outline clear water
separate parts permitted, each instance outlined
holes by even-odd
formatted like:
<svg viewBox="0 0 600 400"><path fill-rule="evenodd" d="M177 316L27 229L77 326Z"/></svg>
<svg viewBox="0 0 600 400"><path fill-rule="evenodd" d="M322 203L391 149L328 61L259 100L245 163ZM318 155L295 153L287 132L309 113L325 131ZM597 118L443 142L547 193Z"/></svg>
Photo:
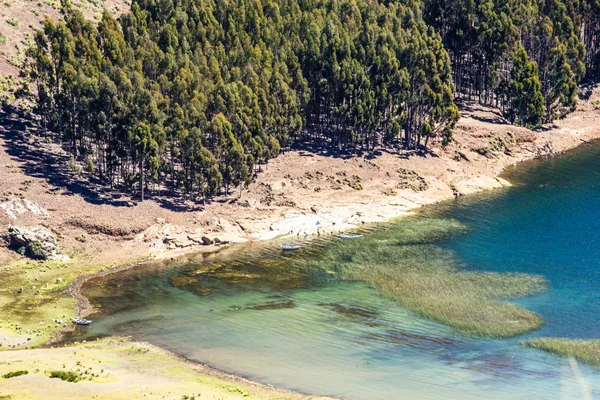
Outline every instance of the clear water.
<svg viewBox="0 0 600 400"><path fill-rule="evenodd" d="M462 268L478 271L521 272L543 275L550 283L547 292L513 301L540 314L546 322L540 330L513 339L492 339L465 335L452 328L429 321L385 298L364 282L345 282L328 275L327 270L306 268L305 260L314 260L341 239L316 239L304 242L302 251L282 255L277 242L233 247L213 256L198 255L189 259L130 270L87 283L83 293L101 307L91 326L75 331L72 341L117 333L149 342L220 369L291 390L351 399L444 398L469 399L525 399L600 398L600 369L580 364L578 374L567 360L521 345L523 338L541 336L600 339L600 144L587 145L556 159L526 163L507 173L515 187L463 198L423 210L417 218L455 219L465 224L467 231L426 244L453 256ZM364 235L374 234L365 228Z"/></svg>

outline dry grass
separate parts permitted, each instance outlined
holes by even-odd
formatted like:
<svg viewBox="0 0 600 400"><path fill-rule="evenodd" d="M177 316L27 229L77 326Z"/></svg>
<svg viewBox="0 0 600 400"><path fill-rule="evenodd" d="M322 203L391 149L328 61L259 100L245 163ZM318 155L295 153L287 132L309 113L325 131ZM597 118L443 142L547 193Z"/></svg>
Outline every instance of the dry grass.
<svg viewBox="0 0 600 400"><path fill-rule="evenodd" d="M535 338L523 342L528 346L567 357L573 357L580 361L591 365L600 366L600 340L567 339L565 338Z"/></svg>

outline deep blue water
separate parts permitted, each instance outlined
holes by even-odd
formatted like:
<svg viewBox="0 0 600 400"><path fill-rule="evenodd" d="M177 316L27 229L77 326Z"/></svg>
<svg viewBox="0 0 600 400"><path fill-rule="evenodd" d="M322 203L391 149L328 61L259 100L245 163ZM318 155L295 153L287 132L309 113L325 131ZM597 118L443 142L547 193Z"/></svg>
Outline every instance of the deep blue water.
<svg viewBox="0 0 600 400"><path fill-rule="evenodd" d="M423 209L416 218L457 219L467 227L465 233L451 236L432 245L454 255L461 267L469 270L539 274L548 279L547 292L513 301L543 316L546 324L539 330L517 338L493 339L464 335L454 329L419 317L361 282L347 282L323 278L322 273L300 268L299 258L316 258L338 238L308 240L302 253L282 255L276 242L235 247L207 258L200 255L173 263L164 263L123 272L86 284L83 292L101 308L90 328L78 330L72 340L121 333L145 340L209 365L263 382L303 392L354 399L445 398L550 399L600 397L600 369L580 364L581 378L564 358L523 346L521 341L527 337L544 336L600 339L600 144L585 145L558 158L524 163L506 173L513 187L461 198ZM219 273L206 273L217 264ZM282 307L260 308L277 302ZM193 285L180 280L193 278Z"/></svg>
<svg viewBox="0 0 600 400"><path fill-rule="evenodd" d="M501 193L487 193L459 200L443 206L445 213L466 223L469 227L468 233L442 245L455 251L466 264L483 270L502 272L524 272L543 275L549 281L550 289L541 295L517 302L543 315L546 325L533 336L549 335L576 338L600 338L600 243L600 146L596 144L583 146L561 157L519 165L507 173L509 179L515 183L514 187Z"/></svg>

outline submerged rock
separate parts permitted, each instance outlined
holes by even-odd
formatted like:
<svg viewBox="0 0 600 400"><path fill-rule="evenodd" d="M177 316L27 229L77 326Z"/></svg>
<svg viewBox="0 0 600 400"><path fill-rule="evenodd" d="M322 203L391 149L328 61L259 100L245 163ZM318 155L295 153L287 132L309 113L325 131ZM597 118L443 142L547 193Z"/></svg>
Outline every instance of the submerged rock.
<svg viewBox="0 0 600 400"><path fill-rule="evenodd" d="M35 259L46 260L58 260L65 261L70 260L68 256L62 253L54 236L46 227L37 226L28 228L11 226L8 231L10 246L23 254Z"/></svg>
<svg viewBox="0 0 600 400"><path fill-rule="evenodd" d="M294 308L295 306L295 301L293 300L288 300L290 301L280 302L272 302L264 304L255 305L247 306L246 309L256 310L260 310L279 309Z"/></svg>
<svg viewBox="0 0 600 400"><path fill-rule="evenodd" d="M172 276L169 280L170 284L175 287L183 287L193 285L198 283L198 281L194 278L186 276Z"/></svg>
<svg viewBox="0 0 600 400"><path fill-rule="evenodd" d="M331 310L336 312L350 317L367 318L374 318L377 316L377 312L373 310L364 307L348 305L344 305L339 303L320 303L317 305L324 307L330 308Z"/></svg>

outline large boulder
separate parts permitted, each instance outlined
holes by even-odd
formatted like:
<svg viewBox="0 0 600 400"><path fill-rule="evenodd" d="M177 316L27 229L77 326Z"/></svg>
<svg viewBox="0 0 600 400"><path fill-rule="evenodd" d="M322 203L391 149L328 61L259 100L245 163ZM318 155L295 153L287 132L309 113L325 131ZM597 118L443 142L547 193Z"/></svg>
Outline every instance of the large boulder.
<svg viewBox="0 0 600 400"><path fill-rule="evenodd" d="M39 226L24 228L25 227L10 226L8 232L10 246L21 253L35 259L46 260L59 260L65 261L70 258L61 252L56 239L52 233L47 228Z"/></svg>

